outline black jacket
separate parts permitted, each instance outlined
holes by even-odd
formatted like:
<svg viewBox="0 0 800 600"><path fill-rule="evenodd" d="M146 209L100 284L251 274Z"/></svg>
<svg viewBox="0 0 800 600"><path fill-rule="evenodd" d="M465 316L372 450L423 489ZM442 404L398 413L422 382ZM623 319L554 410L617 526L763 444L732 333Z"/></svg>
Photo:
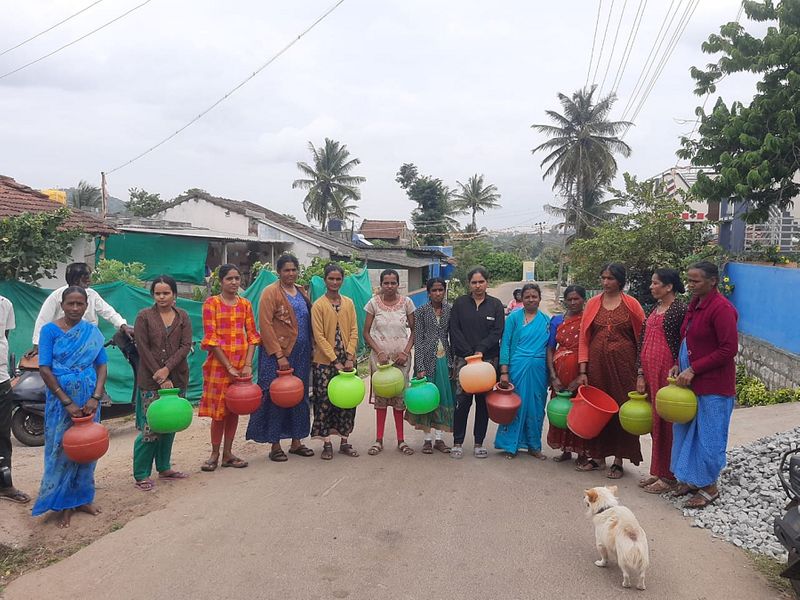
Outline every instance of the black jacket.
<svg viewBox="0 0 800 600"><path fill-rule="evenodd" d="M500 300L487 294L483 302L478 307L470 294L457 297L451 309L449 329L451 348L454 356L461 357L470 356L480 351L485 359L499 357L500 341L503 333L505 316L504 307Z"/></svg>

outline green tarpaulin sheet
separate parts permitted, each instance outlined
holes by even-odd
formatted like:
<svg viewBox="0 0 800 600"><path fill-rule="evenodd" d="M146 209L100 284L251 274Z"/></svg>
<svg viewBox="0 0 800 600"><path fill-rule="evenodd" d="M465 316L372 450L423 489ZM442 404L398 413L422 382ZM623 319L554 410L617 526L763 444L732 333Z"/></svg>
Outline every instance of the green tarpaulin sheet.
<svg viewBox="0 0 800 600"><path fill-rule="evenodd" d="M10 300L14 306L17 328L9 333L10 351L18 358L31 347L33 326L42 304L51 291L18 282L0 281L0 294ZM139 311L152 305L152 299L147 289L135 287L122 283L93 285L95 290L133 326ZM194 351L189 355L190 383L187 398L193 401L199 401L202 390L202 366L207 353L199 348L202 335L202 303L186 299L178 298L178 306L186 310L191 319L195 344ZM107 391L115 402L130 402L133 388L131 368L118 349L108 348L109 361ZM359 320L359 332L363 326L364 314L363 308L371 294L368 273L364 270L361 274L345 278L341 293L354 300ZM256 279L241 295L249 300L253 305L257 320L258 301L264 288L277 279L276 275L270 271L262 270ZM325 291L323 279L315 277L311 285L312 298L317 299ZM107 340L116 332L110 324L101 319L99 326Z"/></svg>
<svg viewBox="0 0 800 600"><path fill-rule="evenodd" d="M208 240L201 239L185 238L167 235L136 233L124 233L109 236L105 242L104 258L117 260L124 263L139 262L146 266L142 278L146 280L151 280L164 273L171 275L178 281L199 284L205 283L205 270L208 248ZM98 259L101 258L98 250Z"/></svg>

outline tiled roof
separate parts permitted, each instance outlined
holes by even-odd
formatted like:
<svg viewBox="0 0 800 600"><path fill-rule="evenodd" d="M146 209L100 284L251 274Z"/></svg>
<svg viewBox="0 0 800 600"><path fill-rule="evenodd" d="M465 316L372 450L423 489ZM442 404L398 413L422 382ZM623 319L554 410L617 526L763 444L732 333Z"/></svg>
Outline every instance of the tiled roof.
<svg viewBox="0 0 800 600"><path fill-rule="evenodd" d="M360 231L367 239L401 239L408 233L405 221L385 220L375 220L365 219L362 223Z"/></svg>
<svg viewBox="0 0 800 600"><path fill-rule="evenodd" d="M328 246L333 247L340 256L358 256L359 248L353 244L304 224L291 218L249 201L235 200L213 196L204 192L192 192L191 194L180 196L164 206L163 210L173 207L191 199L201 199L226 209L241 214L256 213L250 216L258 216L277 225L314 239Z"/></svg>
<svg viewBox="0 0 800 600"><path fill-rule="evenodd" d="M11 177L0 175L0 218L12 217L25 213L53 212L63 206L40 192L17 182ZM108 235L117 232L102 220L86 212L70 208L70 215L65 223L65 229L80 229L89 234L102 235Z"/></svg>

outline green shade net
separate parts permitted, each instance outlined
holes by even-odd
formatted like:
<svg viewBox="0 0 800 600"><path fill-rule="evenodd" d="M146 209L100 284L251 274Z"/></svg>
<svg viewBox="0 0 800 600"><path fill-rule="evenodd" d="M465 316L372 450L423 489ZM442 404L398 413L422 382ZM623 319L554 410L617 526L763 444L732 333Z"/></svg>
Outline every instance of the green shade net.
<svg viewBox="0 0 800 600"><path fill-rule="evenodd" d="M0 293L13 303L17 327L9 333L10 351L19 359L31 346L33 326L42 304L52 291L13 281L0 281ZM100 296L120 313L132 327L135 322L136 316L140 310L152 306L153 302L148 289L139 288L120 282L93 286ZM187 399L198 402L202 393L202 365L206 358L207 353L199 348L203 336L202 319L202 302L179 298L177 304L188 313L192 324L194 347L189 357L190 378ZM131 400L133 389L133 373L131 367L117 348L108 348L108 375L107 390L114 402L125 403ZM371 290L368 273L365 269L361 274L345 278L341 292L355 302L360 332L365 318L364 306L371 296ZM262 270L254 281L241 295L252 303L257 321L258 302L263 289L278 279L273 272ZM316 276L311 282L311 295L314 300L325 293L324 281ZM101 319L99 325L102 332L108 341L115 333L113 326ZM364 346L361 340L358 348Z"/></svg>
<svg viewBox="0 0 800 600"><path fill-rule="evenodd" d="M138 262L145 264L145 270L141 278L151 280L162 274L169 274L178 281L199 284L205 283L205 270L208 248L208 242L204 239L185 238L167 235L136 233L125 233L109 236L105 242L104 257L125 263ZM98 248L98 261L101 257Z"/></svg>

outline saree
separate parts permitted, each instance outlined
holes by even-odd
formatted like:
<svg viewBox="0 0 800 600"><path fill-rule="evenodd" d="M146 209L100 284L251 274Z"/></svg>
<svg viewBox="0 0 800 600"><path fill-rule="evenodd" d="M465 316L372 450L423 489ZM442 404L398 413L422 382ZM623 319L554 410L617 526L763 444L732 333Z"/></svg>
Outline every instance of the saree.
<svg viewBox="0 0 800 600"><path fill-rule="evenodd" d="M501 364L509 364L509 379L523 402L511 424L499 426L495 438L495 448L510 453L516 453L521 447L533 451L540 451L548 382L546 360L546 349L549 337L549 317L539 310L531 322L524 324L525 310L512 312L507 319L501 345Z"/></svg>
<svg viewBox="0 0 800 600"><path fill-rule="evenodd" d="M95 493L94 474L96 463L80 464L73 462L64 454L62 440L64 433L72 424L69 414L55 395L48 389L46 393L45 420L44 470L39 493L31 515L36 516L51 510L58 511L76 508L93 502ZM86 321L81 321L66 333L53 323L49 323L42 329L39 349L40 365L50 367L60 386L79 408L84 406L94 392L97 380L95 367L107 363L103 336L96 326ZM100 421L100 406L94 416L95 423Z"/></svg>

